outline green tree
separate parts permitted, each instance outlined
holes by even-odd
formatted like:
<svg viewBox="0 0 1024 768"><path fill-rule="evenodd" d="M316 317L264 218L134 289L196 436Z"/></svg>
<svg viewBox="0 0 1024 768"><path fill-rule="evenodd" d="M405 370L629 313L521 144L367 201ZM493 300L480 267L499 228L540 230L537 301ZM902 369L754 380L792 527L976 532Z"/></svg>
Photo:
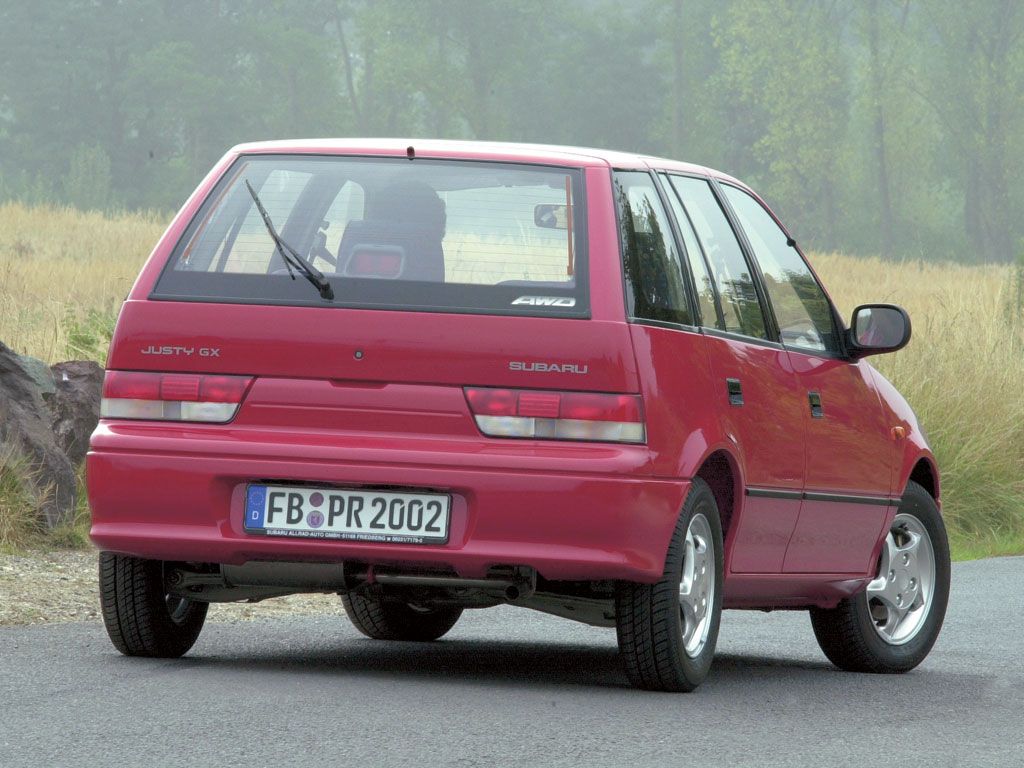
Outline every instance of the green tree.
<svg viewBox="0 0 1024 768"><path fill-rule="evenodd" d="M0 4L0 199L70 202L76 205L176 208L226 148L243 141L299 136L400 135L594 145L666 155L724 169L762 190L798 236L812 245L869 253L994 261L1009 259L1024 226L1015 212L1024 206L1024 185L1013 183L1024 171L1024 11L1016 0L865 0L857 4L797 0L519 0L177 0L34 0Z"/></svg>
<svg viewBox="0 0 1024 768"><path fill-rule="evenodd" d="M841 45L842 19L828 6L812 1L767 0L756 4L734 3L715 25L715 38L722 55L722 85L749 111L760 131L752 149L758 166L752 175L771 200L777 201L799 236L805 236L818 247L836 247L839 215L835 181L839 158L838 148L844 143L848 109L846 64Z"/></svg>
<svg viewBox="0 0 1024 768"><path fill-rule="evenodd" d="M111 173L110 157L102 147L81 145L71 154L69 170L63 181L63 197L66 202L81 209L107 209L112 202Z"/></svg>
<svg viewBox="0 0 1024 768"><path fill-rule="evenodd" d="M962 191L963 223L969 253L961 255L981 261L1010 261L1013 257L1013 245L1024 229L1012 211L1023 201L1019 192L1012 196L1010 179L1019 179L1024 168L1019 137L1024 128L1024 9L1014 0L968 0L953 6L937 0L921 0L919 34L924 40L911 88L941 124L943 135L940 152L947 158L946 169Z"/></svg>

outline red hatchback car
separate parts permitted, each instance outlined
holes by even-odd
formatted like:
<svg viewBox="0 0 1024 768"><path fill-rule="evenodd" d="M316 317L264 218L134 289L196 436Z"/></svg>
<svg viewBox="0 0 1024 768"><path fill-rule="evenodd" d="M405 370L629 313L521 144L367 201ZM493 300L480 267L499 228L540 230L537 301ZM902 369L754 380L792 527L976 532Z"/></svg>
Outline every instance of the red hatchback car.
<svg viewBox="0 0 1024 768"><path fill-rule="evenodd" d="M863 357L900 348L910 339L910 320L898 306L859 306L848 330L791 237L749 187L714 170L667 160L588 149L474 143L317 140L243 145L229 152L190 198L158 244L125 302L111 346L100 419L87 460L93 541L99 548L103 617L114 646L127 655L175 657L194 645L210 602L256 600L298 592L337 592L353 625L373 639L428 641L444 635L465 609L511 604L615 629L625 669L634 685L657 690L692 690L706 677L716 645L721 608L807 609L823 652L843 669L899 673L920 664L939 635L951 572L935 462L911 407Z"/></svg>

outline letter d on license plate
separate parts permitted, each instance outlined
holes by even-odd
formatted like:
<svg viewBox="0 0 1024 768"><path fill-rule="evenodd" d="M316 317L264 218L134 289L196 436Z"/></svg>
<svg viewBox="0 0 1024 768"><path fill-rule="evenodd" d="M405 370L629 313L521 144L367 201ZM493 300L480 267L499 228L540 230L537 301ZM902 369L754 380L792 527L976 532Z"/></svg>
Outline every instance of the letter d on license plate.
<svg viewBox="0 0 1024 768"><path fill-rule="evenodd" d="M407 543L445 543L448 539L450 516L450 496L442 494L416 493L390 493L350 489L298 487L253 484L248 486L245 512L244 527L248 533L276 536Z"/></svg>

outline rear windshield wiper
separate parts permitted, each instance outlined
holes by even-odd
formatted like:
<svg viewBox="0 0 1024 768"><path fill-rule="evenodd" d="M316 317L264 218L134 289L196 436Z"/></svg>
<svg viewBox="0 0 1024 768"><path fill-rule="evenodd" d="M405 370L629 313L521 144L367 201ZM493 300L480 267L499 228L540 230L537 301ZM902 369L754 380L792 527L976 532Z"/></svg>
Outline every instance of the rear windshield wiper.
<svg viewBox="0 0 1024 768"><path fill-rule="evenodd" d="M294 281L295 277L292 267L296 269L311 283L317 288L320 295L323 299L329 301L334 299L334 292L325 275L304 259L278 235L267 212L249 181L245 179L245 184L254 201L267 229L284 261L290 275Z"/></svg>

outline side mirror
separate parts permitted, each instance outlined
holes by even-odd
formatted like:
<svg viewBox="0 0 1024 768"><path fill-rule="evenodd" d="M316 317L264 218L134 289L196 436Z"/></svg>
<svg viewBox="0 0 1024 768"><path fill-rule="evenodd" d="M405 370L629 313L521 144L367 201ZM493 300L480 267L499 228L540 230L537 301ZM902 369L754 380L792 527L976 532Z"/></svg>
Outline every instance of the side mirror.
<svg viewBox="0 0 1024 768"><path fill-rule="evenodd" d="M541 228L558 229L568 229L568 213L567 206L563 204L559 205L553 204L537 204L534 210L534 219L536 226Z"/></svg>
<svg viewBox="0 0 1024 768"><path fill-rule="evenodd" d="M855 358L869 355L896 351L906 346L911 337L911 321L906 311L898 306L886 304L870 304L858 306L853 313L848 338L850 350Z"/></svg>

